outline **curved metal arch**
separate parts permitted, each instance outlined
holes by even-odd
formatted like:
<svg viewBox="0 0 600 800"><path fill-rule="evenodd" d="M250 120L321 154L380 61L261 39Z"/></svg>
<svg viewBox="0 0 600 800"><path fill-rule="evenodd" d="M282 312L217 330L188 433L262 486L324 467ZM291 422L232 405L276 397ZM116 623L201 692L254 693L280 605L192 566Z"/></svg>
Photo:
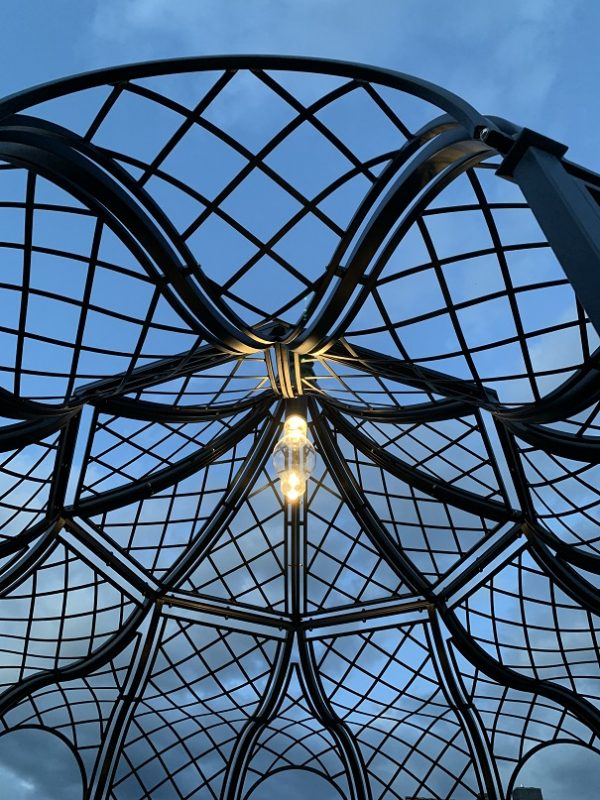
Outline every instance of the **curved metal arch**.
<svg viewBox="0 0 600 800"><path fill-rule="evenodd" d="M500 522L520 520L521 511L508 508L501 503L449 485L416 468L406 465L398 458L379 448L374 447L374 443L352 426L337 410L329 408L329 417L336 429L359 450L376 464L407 483L441 501L478 515Z"/></svg>
<svg viewBox="0 0 600 800"><path fill-rule="evenodd" d="M192 349L132 370L113 377L103 378L86 384L75 391L74 396L81 402L89 402L95 405L107 401L113 397L118 398L131 393L137 393L161 383L181 377L203 372L232 362L237 356L222 352L212 345L200 345Z"/></svg>
<svg viewBox="0 0 600 800"><path fill-rule="evenodd" d="M492 392L484 389L473 382L440 372L422 365L403 361L396 357L374 351L362 346L350 344L342 338L328 349L324 357L343 364L348 363L355 369L375 376L379 376L433 394L438 394L446 398L460 400L465 403L485 407L496 407L496 401Z"/></svg>
<svg viewBox="0 0 600 800"><path fill-rule="evenodd" d="M255 782L241 800L250 800L254 791L263 783L267 780L278 774L295 771L300 772L306 772L314 774L326 781L339 796L342 800L346 800L346 799L339 788L328 776L316 769L307 766L299 768L289 767L284 767L273 771Z"/></svg>
<svg viewBox="0 0 600 800"><path fill-rule="evenodd" d="M360 490L336 443L321 418L314 400L309 399L313 428L319 451L334 481L338 491L363 527L366 534L376 549L404 582L420 597L428 600L431 594L429 584L401 551L393 543L380 524L375 514L366 501L360 494Z"/></svg>
<svg viewBox="0 0 600 800"><path fill-rule="evenodd" d="M594 574L600 575L600 555L582 551L579 547L565 543L553 533L540 526L538 522L530 520L527 523L527 527L533 531L535 537L545 544L559 556L562 561L585 570Z"/></svg>
<svg viewBox="0 0 600 800"><path fill-rule="evenodd" d="M315 704L315 709L319 719L326 727L336 741L344 758L347 777L351 792L352 800L371 800L372 796L366 769L359 746L349 728L334 712L326 698L316 667L312 645L306 639L304 632L300 631L298 635L298 642L303 678L305 682L309 699Z"/></svg>
<svg viewBox="0 0 600 800"><path fill-rule="evenodd" d="M341 338L364 303L374 282L389 258L421 210L450 182L469 167L489 156L491 152L488 147L465 136L464 131L451 129L430 141L417 153L374 209L372 216L361 231L365 220L381 191L379 187L373 187L373 196L368 195L353 220L353 225L360 233L360 237L350 252L343 275L338 285L305 333L291 345L298 354L327 352L329 346ZM334 266L344 255L347 247L352 246L354 236L350 235L346 241L342 240L333 261ZM396 163L389 166L390 178L396 173ZM374 256L375 261L369 273L368 266ZM408 213L404 219L399 211Z"/></svg>
<svg viewBox="0 0 600 800"><path fill-rule="evenodd" d="M139 701L140 692L144 689L150 669L157 655L160 631L164 625L164 620L161 620L161 608L155 603L148 619L148 629L139 644L141 652L138 660L134 662L128 676L127 692L119 695L113 712L114 722L104 738L91 776L89 800L106 800L121 754L119 745L123 743L128 731L132 714ZM114 657L119 651L115 649L110 658Z"/></svg>
<svg viewBox="0 0 600 800"><path fill-rule="evenodd" d="M25 421L16 423L0 428L0 452L21 448L43 439L52 434L62 430L74 414L78 413L78 409L60 415L45 417L41 417L32 421Z"/></svg>
<svg viewBox="0 0 600 800"><path fill-rule="evenodd" d="M597 588L587 581L572 568L569 563L565 563L556 556L553 556L549 548L532 532L530 527L525 525L529 543L529 551L542 570L554 581L557 586L583 608L600 616L600 596Z"/></svg>
<svg viewBox="0 0 600 800"><path fill-rule="evenodd" d="M470 637L453 612L440 607L439 612L441 617L452 636L452 641L459 652L472 664L493 680L506 687L533 694L538 694L551 700L569 711L595 735L600 736L600 712L590 701L559 685L546 681L538 680L522 675L500 664Z"/></svg>
<svg viewBox="0 0 600 800"><path fill-rule="evenodd" d="M4 714L33 692L51 684L64 682L85 676L108 663L112 658L123 650L137 635L142 621L152 606L153 601L146 601L135 609L123 627L106 642L101 645L89 655L71 664L61 667L56 670L49 670L37 673L27 678L21 683L7 690L0 695L0 716Z"/></svg>
<svg viewBox="0 0 600 800"><path fill-rule="evenodd" d="M52 123L24 115L6 118L0 125L0 157L9 162L32 168L68 191L98 213L114 230L140 261L182 318L207 339L235 353L251 353L275 343L250 329L228 308L229 322L192 278L196 264L188 248L157 204L121 166L82 138ZM371 284L421 208L459 173L491 154L488 146L464 137L463 131L451 129L429 142L410 164L409 172L402 174L379 205L377 200L407 159L412 157L420 142L412 139L381 175L359 209L338 247L316 294L307 307L309 325L298 339L298 328L285 339L299 355L324 350L344 332L366 298ZM398 221L398 198L405 209L420 194L425 185L428 189L408 218L399 226L374 267L372 273L334 332L330 332L331 322L339 317L364 276L366 266ZM341 258L373 207L374 213L351 254L340 281L312 322L310 318L338 271ZM184 265L176 258L175 251L179 251ZM158 263L165 277L156 270ZM174 287L174 294L165 279Z"/></svg>
<svg viewBox="0 0 600 800"><path fill-rule="evenodd" d="M340 492L346 499L355 516L360 520L374 545L402 579L437 608L440 617L451 634L455 646L468 661L494 680L507 687L544 696L566 708L595 734L600 736L600 711L586 699L559 685L522 675L500 664L469 636L466 630L458 620L455 613L446 607L444 602L439 600L429 584L392 542L380 525L366 498L362 497L351 473L346 468L344 479L343 459L333 439L326 439L327 433L323 436L324 424L318 419L314 419L315 432L324 458L328 461Z"/></svg>
<svg viewBox="0 0 600 800"><path fill-rule="evenodd" d="M498 409L495 413L501 420L540 424L556 422L572 415L578 414L600 399L600 384L599 380L600 366L600 349L597 349L591 357L588 363L562 384L539 401L519 406L513 409Z"/></svg>
<svg viewBox="0 0 600 800"><path fill-rule="evenodd" d="M0 597L13 586L16 585L27 577L54 544L57 532L62 526L63 520L58 519L49 521L44 520L13 538L13 540L0 543L0 557L5 557L10 555L17 554L9 564L4 566L0 575Z"/></svg>
<svg viewBox="0 0 600 800"><path fill-rule="evenodd" d="M179 264L171 248L157 228L109 174L73 148L60 137L49 134L45 126L17 125L0 125L0 158L9 163L32 170L60 186L102 217L136 257L156 283L160 283L161 277L154 264L164 264L172 278L180 273ZM171 292L168 299L180 315L194 329L205 332L198 322Z"/></svg>
<svg viewBox="0 0 600 800"><path fill-rule="evenodd" d="M225 419L262 405L268 399L274 402L277 396L271 391L267 390L245 400L213 405L190 405L174 407L170 405L120 396L97 401L91 400L94 407L105 413L132 419L155 422L193 422ZM1 447L3 431L0 430L0 447Z"/></svg>
<svg viewBox="0 0 600 800"><path fill-rule="evenodd" d="M334 398L319 396L319 400L324 409L332 407L337 411L355 418L395 424L410 424L422 422L432 422L463 417L473 413L473 406L463 401L454 399L448 399L400 407L394 406L376 408L345 403Z"/></svg>
<svg viewBox="0 0 600 800"><path fill-rule="evenodd" d="M199 451L183 459L156 472L149 477L140 479L120 488L108 490L93 497L82 499L73 506L66 509L67 513L79 516L91 516L117 508L147 497L184 479L208 465L254 430L256 425L264 416L272 401L269 397L258 403L234 429L225 431Z"/></svg>
<svg viewBox="0 0 600 800"><path fill-rule="evenodd" d="M256 351L257 342L244 336L243 331L233 326L219 315L190 278L196 263L156 203L134 182L125 170L82 139L53 125L35 119L14 117L0 123L0 159L32 169L62 187L99 214L136 256L155 283L159 285L173 307L188 324L205 338L235 352L247 353Z"/></svg>
<svg viewBox="0 0 600 800"><path fill-rule="evenodd" d="M594 464L600 463L600 439L596 437L577 436L567 432L551 429L532 423L513 422L509 418L502 420L505 427L514 435L526 442L543 451L569 459Z"/></svg>
<svg viewBox="0 0 600 800"><path fill-rule="evenodd" d="M182 582L190 573L206 551L224 530L234 516L250 489L256 477L264 466L278 435L284 405L279 401L268 424L264 425L249 457L232 483L208 522L198 534L193 544L163 579L163 585L170 588Z"/></svg>
<svg viewBox="0 0 600 800"><path fill-rule="evenodd" d="M264 728L274 716L283 698L290 667L290 660L293 639L290 633L280 647L276 665L272 672L270 681L264 694L263 699L253 716L249 719L237 740L234 749L230 758L221 793L222 800L239 800L243 786L249 762L257 740Z"/></svg>
<svg viewBox="0 0 600 800"><path fill-rule="evenodd" d="M260 338L256 330L246 327L232 310L209 298L192 279L196 264L189 250L164 213L138 183L118 164L84 139L52 123L18 114L3 118L0 124L0 157L34 167L98 211L98 198L103 198L104 216L153 277L161 281L153 264L158 263L177 294L169 293L166 284L162 284L173 306L188 323L211 340L240 353L251 353L272 343ZM322 307L314 320L301 335L298 327L286 336L286 343L293 343L295 352L305 353L325 347L323 338L352 295L364 270L365 259L375 252L385 237L387 228L397 221L397 198L403 196L403 205L437 174L442 173L429 193L438 191L456 174L493 152L473 131L481 129L483 118L478 118L477 124L453 131L449 116L414 135L378 179L355 216L308 307L309 319L321 302ZM321 299L337 273L340 260L366 215L390 180L406 160L411 158L424 142L423 151L413 161L408 172L380 204L351 256L337 287L323 306ZM398 74L398 88L415 94L431 100L432 89L438 92L443 110L457 112L455 125L465 121L466 104L442 90ZM368 289L365 285L329 342L334 341L363 302ZM311 62L290 58L288 69L306 68ZM180 251L185 267L184 271L172 255L173 249ZM62 162L57 158L55 140L62 142ZM374 274L382 269L386 259L379 258ZM314 61L313 71L318 71L326 62ZM405 225L393 237L396 244ZM105 172L103 177L96 171L96 164ZM162 237L158 225L166 232L168 240ZM36 131L44 134L35 141ZM339 70L343 65L330 62ZM185 308L179 301L179 296L185 301ZM127 198L120 188L127 188ZM194 319L186 312L193 311Z"/></svg>
<svg viewBox="0 0 600 800"><path fill-rule="evenodd" d="M0 389L0 413L20 421L0 431L0 449L37 443L47 434L60 435L46 519L0 544L0 555L9 557L0 576L2 592L22 581L56 542L62 525L76 538L100 576L112 571L142 598L122 630L89 656L56 672L41 672L1 697L0 710L40 687L86 674L128 643L153 605L156 618L164 605L230 619L230 626L264 626L275 636L277 626L298 638L307 690L324 720L338 730L310 656L299 541L287 551L287 611L275 616L227 603L202 603L176 589L208 552L245 502L253 515L262 499L252 491L276 438L284 403L271 410L277 396L309 395L314 434L335 487L383 561L414 591L417 602L356 604L343 613L322 614L316 625L370 621L409 606L429 610L441 670L480 775L480 787L493 796L501 794L492 753L474 707L465 702L455 664L446 661L439 621L444 622L454 645L478 669L504 686L549 698L597 732L600 716L586 699L554 683L529 678L503 666L478 645L445 602L457 588L468 593L480 569L495 569L492 562L519 537L519 526L498 527L485 547L468 549L437 590L392 540L362 492L335 440L336 429L371 462L439 501L502 523L524 523L529 553L548 579L586 610L599 612L597 592L571 565L600 574L600 558L563 543L538 524L514 436L549 453L598 465L597 442L583 430L576 436L542 427L575 416L598 401L598 356L584 348L584 363L560 387L535 401L509 406L477 379L469 381L350 343L343 338L351 319L374 286L388 256L411 223L422 221L426 204L458 175L494 153L506 156L498 174L514 177L547 227L550 208L533 182L540 173L570 218L559 232L547 230L548 245L558 252L555 236L589 236L584 252L600 252L590 231L600 197L598 176L562 160L565 148L498 118L486 118L458 98L430 84L388 71L325 60L259 56L185 59L104 70L38 87L0 101L0 156L48 178L82 201L117 233L198 338L187 352L166 358L82 385L60 404L29 400ZM290 186L302 210L278 232L281 236L353 174L367 174L374 185L346 229L330 225L340 242L322 277L306 284L298 295L254 328L229 311L227 293L200 273L189 249L159 205L122 165L142 167L149 176L153 165L92 144L94 129L84 138L23 113L33 104L109 83L113 87L93 123L97 128L124 90L175 111L190 128L238 70L248 70L289 104L297 115L255 155L223 130L220 137L254 166L304 120L363 85L373 98L376 86L390 87L431 102L448 113L412 134L399 119L397 129L409 142L363 163L352 153L351 168L310 201ZM234 448L242 437L255 432L255 444L211 515L172 567L159 578L132 563L119 546L111 551L100 528L83 529L68 515L100 513L151 496L216 460L218 448ZM128 486L64 507L67 478L76 460L76 431L86 405L108 414L159 423L211 421L249 412L232 428L190 456ZM412 424L455 419L482 411L490 413L522 510L459 490L401 462L353 427L353 419ZM244 357L263 350L268 374L236 402L171 406L146 399L159 384L223 369L229 381ZM134 81L145 77L206 70L221 72L195 112ZM351 390L334 398L316 382L313 363L344 365L372 382L378 377L397 382L399 389L386 389L387 407ZM348 80L306 108L269 74L277 70L329 75ZM127 722L125 712L114 738L104 744L97 792L106 792ZM357 744L337 725L358 798L369 794ZM498 257L503 246L492 218L493 205L478 184L476 209L484 214ZM567 277L585 302L598 282L586 274L583 294L576 261L563 257ZM282 321L292 304L308 298L308 308L298 325ZM430 401L403 406L401 393L411 387ZM24 205L31 219L38 206L31 177ZM582 301L577 310L582 339L586 321ZM260 705L276 713L273 693ZM577 227L577 209L585 209L586 223ZM305 525L295 510L291 527ZM252 748L251 731L239 747ZM528 361L525 370L533 381L536 372ZM136 700L123 696L121 711ZM525 336L519 327L517 339L524 348ZM378 179L374 166L386 165ZM541 152L527 161L530 148ZM491 458L497 477L502 470ZM463 354L470 350L461 338Z"/></svg>
<svg viewBox="0 0 600 800"><path fill-rule="evenodd" d="M582 743L577 743L572 740L559 738L555 740L537 745L527 752L524 758L514 769L507 786L507 797L511 797L519 773L530 758L540 751L549 747L560 745L570 745L574 747L580 747L594 751L600 758L600 746L595 747L591 744L585 745Z"/></svg>
<svg viewBox="0 0 600 800"><path fill-rule="evenodd" d="M130 231L136 228L132 221L138 222L141 233L137 239L149 253L164 275L158 277L164 292L167 288L164 283L165 277L171 283L177 295L195 315L196 326L200 325L207 339L218 347L238 353L252 353L272 344L271 340L262 338L259 333L260 328L248 328L230 307L222 306L215 294L207 292L207 281L185 241L161 207L151 196L115 159L85 139L55 124L24 115L17 115L0 123L0 131L8 129L40 131L50 137L60 139L67 149L85 157L93 166L97 166L114 179L116 185L106 187L108 200L104 205L113 213L116 205L111 193L118 195L121 186L138 205L129 209L133 215L124 220L124 227ZM85 190L88 176L82 171L81 184L73 184ZM170 252L180 256L180 263ZM217 85L215 95L222 88Z"/></svg>
<svg viewBox="0 0 600 800"><path fill-rule="evenodd" d="M261 733L275 718L285 698L294 668L300 666L298 676L305 696L317 719L335 740L338 745L351 793L349 800L371 800L371 795L358 749L346 727L334 717L316 683L312 671L306 643L301 636L298 641L301 661L299 666L291 661L295 632L290 632L280 650L279 662L272 675L271 681L260 706L246 724L238 739L229 763L221 794L222 800L239 800L250 795L260 781L252 786L246 795L241 795L248 768Z"/></svg>
<svg viewBox="0 0 600 800"><path fill-rule="evenodd" d="M67 748L73 757L79 769L83 791L83 796L85 796L88 790L88 780L83 761L77 749L73 744L60 730L51 728L45 725L41 725L23 724L11 729L6 729L0 732L0 741L5 736L18 731L33 730L51 734L60 740Z"/></svg>
<svg viewBox="0 0 600 800"><path fill-rule="evenodd" d="M453 669L445 647L437 613L430 606L429 613L429 623L431 628L435 654L439 663L439 667L444 676L449 695L448 702L454 710L464 732L466 741L471 752L472 762L477 773L482 791L490 798L497 796L500 779L489 738L476 710L466 700L461 692L459 683Z"/></svg>
<svg viewBox="0 0 600 800"><path fill-rule="evenodd" d="M460 97L430 82L397 71L344 61L311 57L240 54L236 55L191 57L147 62L139 64L96 70L42 84L6 97L0 103L0 115L6 116L62 95L105 84L117 84L132 80L168 74L176 74L193 71L256 69L285 70L296 72L321 73L352 79L378 83L400 90L418 97L437 106L449 114L474 135L481 126L497 128L489 118L484 117Z"/></svg>

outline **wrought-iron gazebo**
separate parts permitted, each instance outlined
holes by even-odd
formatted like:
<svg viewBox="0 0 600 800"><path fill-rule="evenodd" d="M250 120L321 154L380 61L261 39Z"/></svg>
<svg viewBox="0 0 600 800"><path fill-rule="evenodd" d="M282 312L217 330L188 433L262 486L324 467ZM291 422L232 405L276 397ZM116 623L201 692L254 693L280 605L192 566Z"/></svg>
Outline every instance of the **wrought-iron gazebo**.
<svg viewBox="0 0 600 800"><path fill-rule="evenodd" d="M54 732L70 745L80 766L85 798L248 799L293 769L323 777L334 796L359 800L425 795L438 798L508 798L523 762L546 745L571 741L599 751L599 486L600 177L564 158L566 147L535 132L480 113L451 93L410 76L356 64L286 57L230 56L171 60L103 70L47 84L0 100L0 374L1 378L0 703L4 731L38 728ZM290 411L304 415L318 458L305 494L291 503L282 496L270 458Z"/></svg>

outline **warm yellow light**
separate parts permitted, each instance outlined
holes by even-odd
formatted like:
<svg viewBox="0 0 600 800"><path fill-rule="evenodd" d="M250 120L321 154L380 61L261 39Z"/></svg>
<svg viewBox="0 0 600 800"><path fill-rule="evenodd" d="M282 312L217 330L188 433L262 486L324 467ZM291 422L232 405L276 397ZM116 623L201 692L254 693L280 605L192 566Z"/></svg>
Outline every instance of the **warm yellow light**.
<svg viewBox="0 0 600 800"><path fill-rule="evenodd" d="M301 483L300 476L296 472L292 471L287 475L287 479L288 485L292 488L297 488Z"/></svg>
<svg viewBox="0 0 600 800"><path fill-rule="evenodd" d="M288 502L296 502L306 491L307 481L315 466L315 453L314 448L307 436L307 422L301 415L294 413L285 420L283 435L276 445L273 455L273 464L280 480L282 493Z"/></svg>
<svg viewBox="0 0 600 800"><path fill-rule="evenodd" d="M291 469L284 472L280 475L281 487L282 492L288 501L294 502L306 492L306 481L303 475L294 469Z"/></svg>
<svg viewBox="0 0 600 800"><path fill-rule="evenodd" d="M290 437L295 440L305 437L307 432L307 421L298 414L293 414L286 419L284 425L284 435Z"/></svg>

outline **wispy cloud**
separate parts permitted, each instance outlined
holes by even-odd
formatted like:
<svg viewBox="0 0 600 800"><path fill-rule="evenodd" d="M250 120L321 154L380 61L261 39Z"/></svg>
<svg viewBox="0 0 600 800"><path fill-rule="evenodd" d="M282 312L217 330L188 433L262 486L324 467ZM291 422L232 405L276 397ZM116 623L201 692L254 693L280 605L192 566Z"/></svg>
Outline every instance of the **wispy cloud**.
<svg viewBox="0 0 600 800"><path fill-rule="evenodd" d="M379 0L366 15L361 0L229 0L225 3L217 0L171 2L167 0L107 0L98 4L91 25L98 44L118 58L134 49L137 57L158 57L177 54L260 52L314 55L370 62L419 75L442 83L491 113L527 115L529 123L545 105L560 72L564 42L569 35L581 0L565 3L555 0L510 0L500 5L465 0L458 8L436 0L424 6L414 0Z"/></svg>

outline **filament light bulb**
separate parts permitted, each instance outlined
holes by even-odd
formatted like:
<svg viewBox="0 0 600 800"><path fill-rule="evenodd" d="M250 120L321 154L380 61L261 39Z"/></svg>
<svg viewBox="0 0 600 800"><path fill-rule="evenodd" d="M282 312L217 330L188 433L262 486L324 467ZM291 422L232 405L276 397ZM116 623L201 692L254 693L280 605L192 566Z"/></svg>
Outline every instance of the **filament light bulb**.
<svg viewBox="0 0 600 800"><path fill-rule="evenodd" d="M284 424L283 437L278 441L273 454L273 465L279 478L282 493L289 502L297 502L301 496L305 494L307 481L315 467L316 458L314 447L307 436L307 421L300 415L295 413L287 417Z"/></svg>

